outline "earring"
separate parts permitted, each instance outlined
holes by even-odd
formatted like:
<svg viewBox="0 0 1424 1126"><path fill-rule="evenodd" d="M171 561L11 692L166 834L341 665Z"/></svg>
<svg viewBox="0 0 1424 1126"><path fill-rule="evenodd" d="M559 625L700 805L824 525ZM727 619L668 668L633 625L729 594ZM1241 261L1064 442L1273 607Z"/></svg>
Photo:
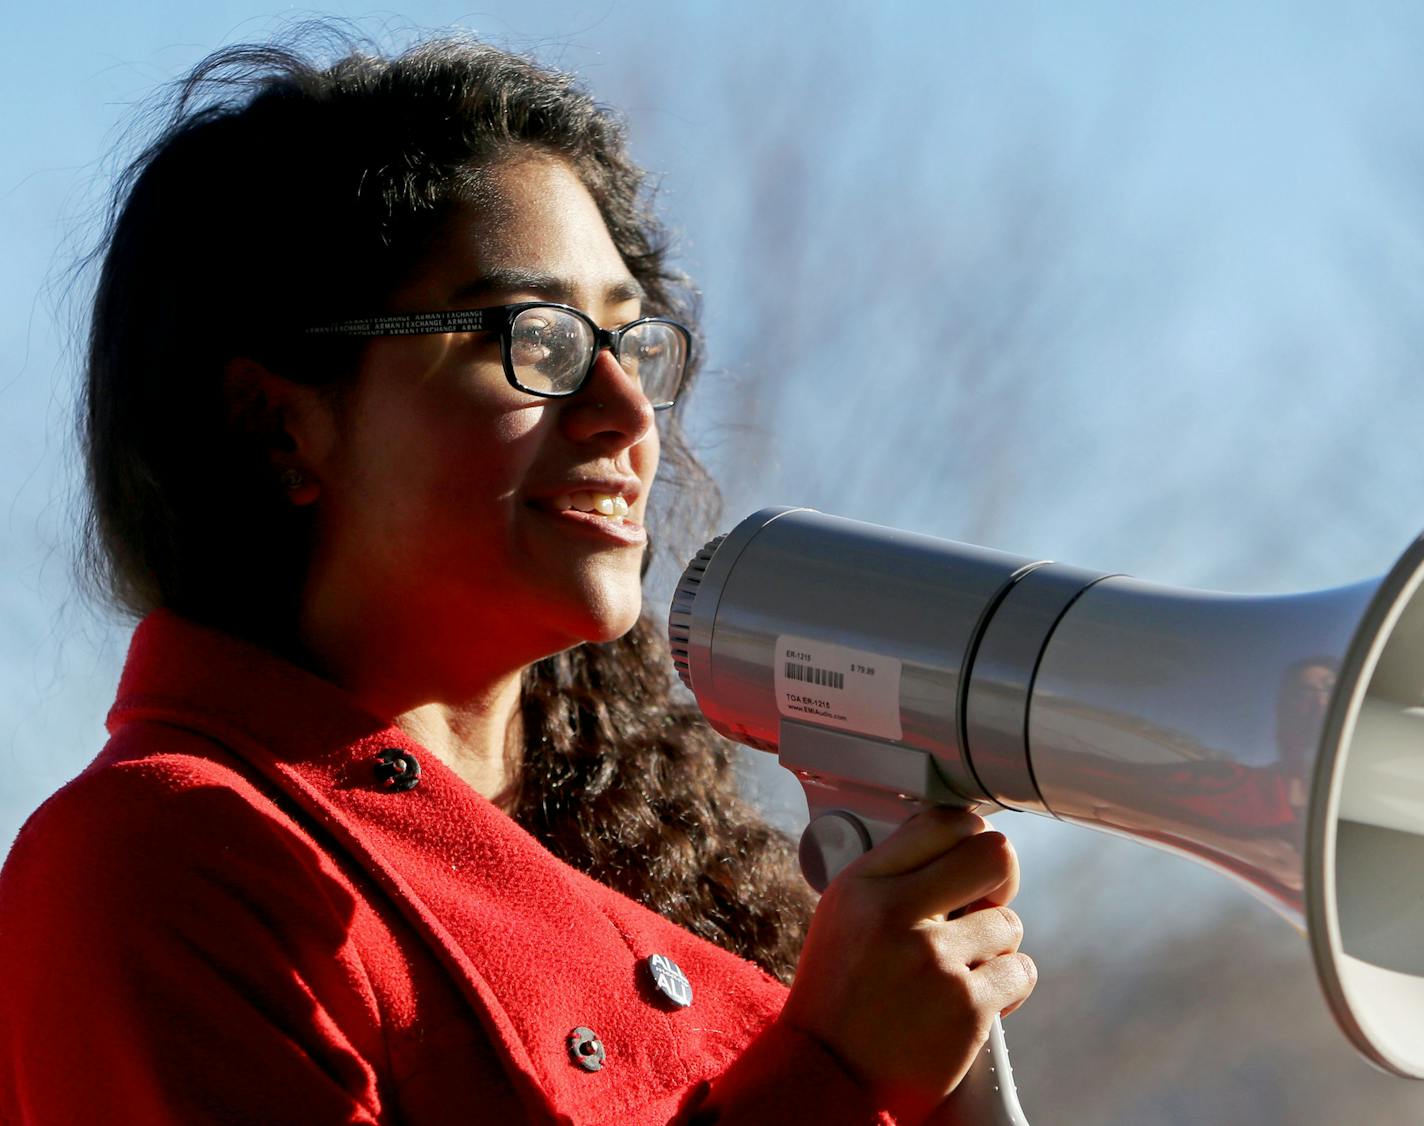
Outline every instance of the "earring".
<svg viewBox="0 0 1424 1126"><path fill-rule="evenodd" d="M310 479L300 470L294 467L289 467L280 472L278 479L286 493L288 502L294 506L306 506L315 502L320 492L318 483Z"/></svg>

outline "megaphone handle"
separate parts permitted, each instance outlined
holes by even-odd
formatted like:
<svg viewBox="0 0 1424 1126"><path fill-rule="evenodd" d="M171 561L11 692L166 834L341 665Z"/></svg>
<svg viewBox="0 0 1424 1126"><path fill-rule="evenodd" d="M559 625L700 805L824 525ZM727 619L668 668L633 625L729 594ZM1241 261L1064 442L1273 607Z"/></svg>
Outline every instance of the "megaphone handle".
<svg viewBox="0 0 1424 1126"><path fill-rule="evenodd" d="M930 1121L937 1126L1030 1126L1018 1101L1008 1052L1000 1018L995 1016L988 1040L964 1077L941 1109Z"/></svg>
<svg viewBox="0 0 1424 1126"><path fill-rule="evenodd" d="M1029 1126L1018 1100L1000 1017L993 1018L990 1035L965 1076L931 1121L937 1126ZM813 817L801 838L799 856L803 872L811 886L822 892L833 877L895 828L895 822L861 817L843 808L825 808L818 782L802 777Z"/></svg>

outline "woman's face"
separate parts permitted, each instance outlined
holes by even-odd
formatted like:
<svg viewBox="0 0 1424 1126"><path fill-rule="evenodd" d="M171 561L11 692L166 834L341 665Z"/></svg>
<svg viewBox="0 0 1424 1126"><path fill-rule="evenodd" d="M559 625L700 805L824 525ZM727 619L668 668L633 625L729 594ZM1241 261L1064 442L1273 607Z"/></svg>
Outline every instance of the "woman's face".
<svg viewBox="0 0 1424 1126"><path fill-rule="evenodd" d="M459 334L374 338L365 352L357 380L333 419L329 452L313 468L319 485L317 546L308 609L363 614L375 629L420 629L424 643L455 651L456 658L522 664L582 642L613 639L631 627L639 614L641 564L646 542L643 520L660 450L653 412L644 394L604 349L585 388L567 399L537 398L508 385L496 334ZM423 264L389 302L390 312L428 312L542 299L572 304L609 329L641 316L640 292L588 192L565 162L543 155L526 155L490 167L480 206L463 205L455 211ZM628 515L611 517L586 510L600 502Z"/></svg>

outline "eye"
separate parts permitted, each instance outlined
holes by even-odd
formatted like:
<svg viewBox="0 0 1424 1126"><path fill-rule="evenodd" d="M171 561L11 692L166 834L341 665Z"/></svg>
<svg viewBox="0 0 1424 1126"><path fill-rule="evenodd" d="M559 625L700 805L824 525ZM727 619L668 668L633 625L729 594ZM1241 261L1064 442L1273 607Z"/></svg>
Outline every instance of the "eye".
<svg viewBox="0 0 1424 1126"><path fill-rule="evenodd" d="M555 308L535 307L520 312L510 329L510 357L515 376L522 386L537 391L566 393L576 388L587 366L593 343L592 331L579 316Z"/></svg>
<svg viewBox="0 0 1424 1126"><path fill-rule="evenodd" d="M645 377L651 373L657 378L681 370L684 360L685 346L682 338L673 327L661 322L649 321L636 326L624 337L620 349L620 357L625 367L631 372Z"/></svg>
<svg viewBox="0 0 1424 1126"><path fill-rule="evenodd" d="M662 334L650 333L645 333L638 336L635 348L635 358L640 362L653 361L667 353L667 343Z"/></svg>
<svg viewBox="0 0 1424 1126"><path fill-rule="evenodd" d="M515 335L511 341L511 358L517 367L542 363L548 356L550 349L548 343L533 336L525 335Z"/></svg>
<svg viewBox="0 0 1424 1126"><path fill-rule="evenodd" d="M511 355L516 365L535 364L543 363L552 353L568 343L567 325L560 323L564 318L555 318L537 311L531 311L518 316L511 335Z"/></svg>

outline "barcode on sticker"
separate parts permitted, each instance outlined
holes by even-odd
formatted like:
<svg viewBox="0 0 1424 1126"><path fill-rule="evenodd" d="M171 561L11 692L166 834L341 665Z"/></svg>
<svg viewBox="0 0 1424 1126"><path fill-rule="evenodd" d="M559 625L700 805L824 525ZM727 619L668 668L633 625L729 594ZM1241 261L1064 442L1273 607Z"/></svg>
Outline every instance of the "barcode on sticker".
<svg viewBox="0 0 1424 1126"><path fill-rule="evenodd" d="M869 738L899 741L903 736L900 712L902 662L898 657L812 638L783 634L776 637L773 686L778 711L783 720L852 732Z"/></svg>
<svg viewBox="0 0 1424 1126"><path fill-rule="evenodd" d="M785 665L785 674L788 679L840 690L844 688L844 673L788 661Z"/></svg>

